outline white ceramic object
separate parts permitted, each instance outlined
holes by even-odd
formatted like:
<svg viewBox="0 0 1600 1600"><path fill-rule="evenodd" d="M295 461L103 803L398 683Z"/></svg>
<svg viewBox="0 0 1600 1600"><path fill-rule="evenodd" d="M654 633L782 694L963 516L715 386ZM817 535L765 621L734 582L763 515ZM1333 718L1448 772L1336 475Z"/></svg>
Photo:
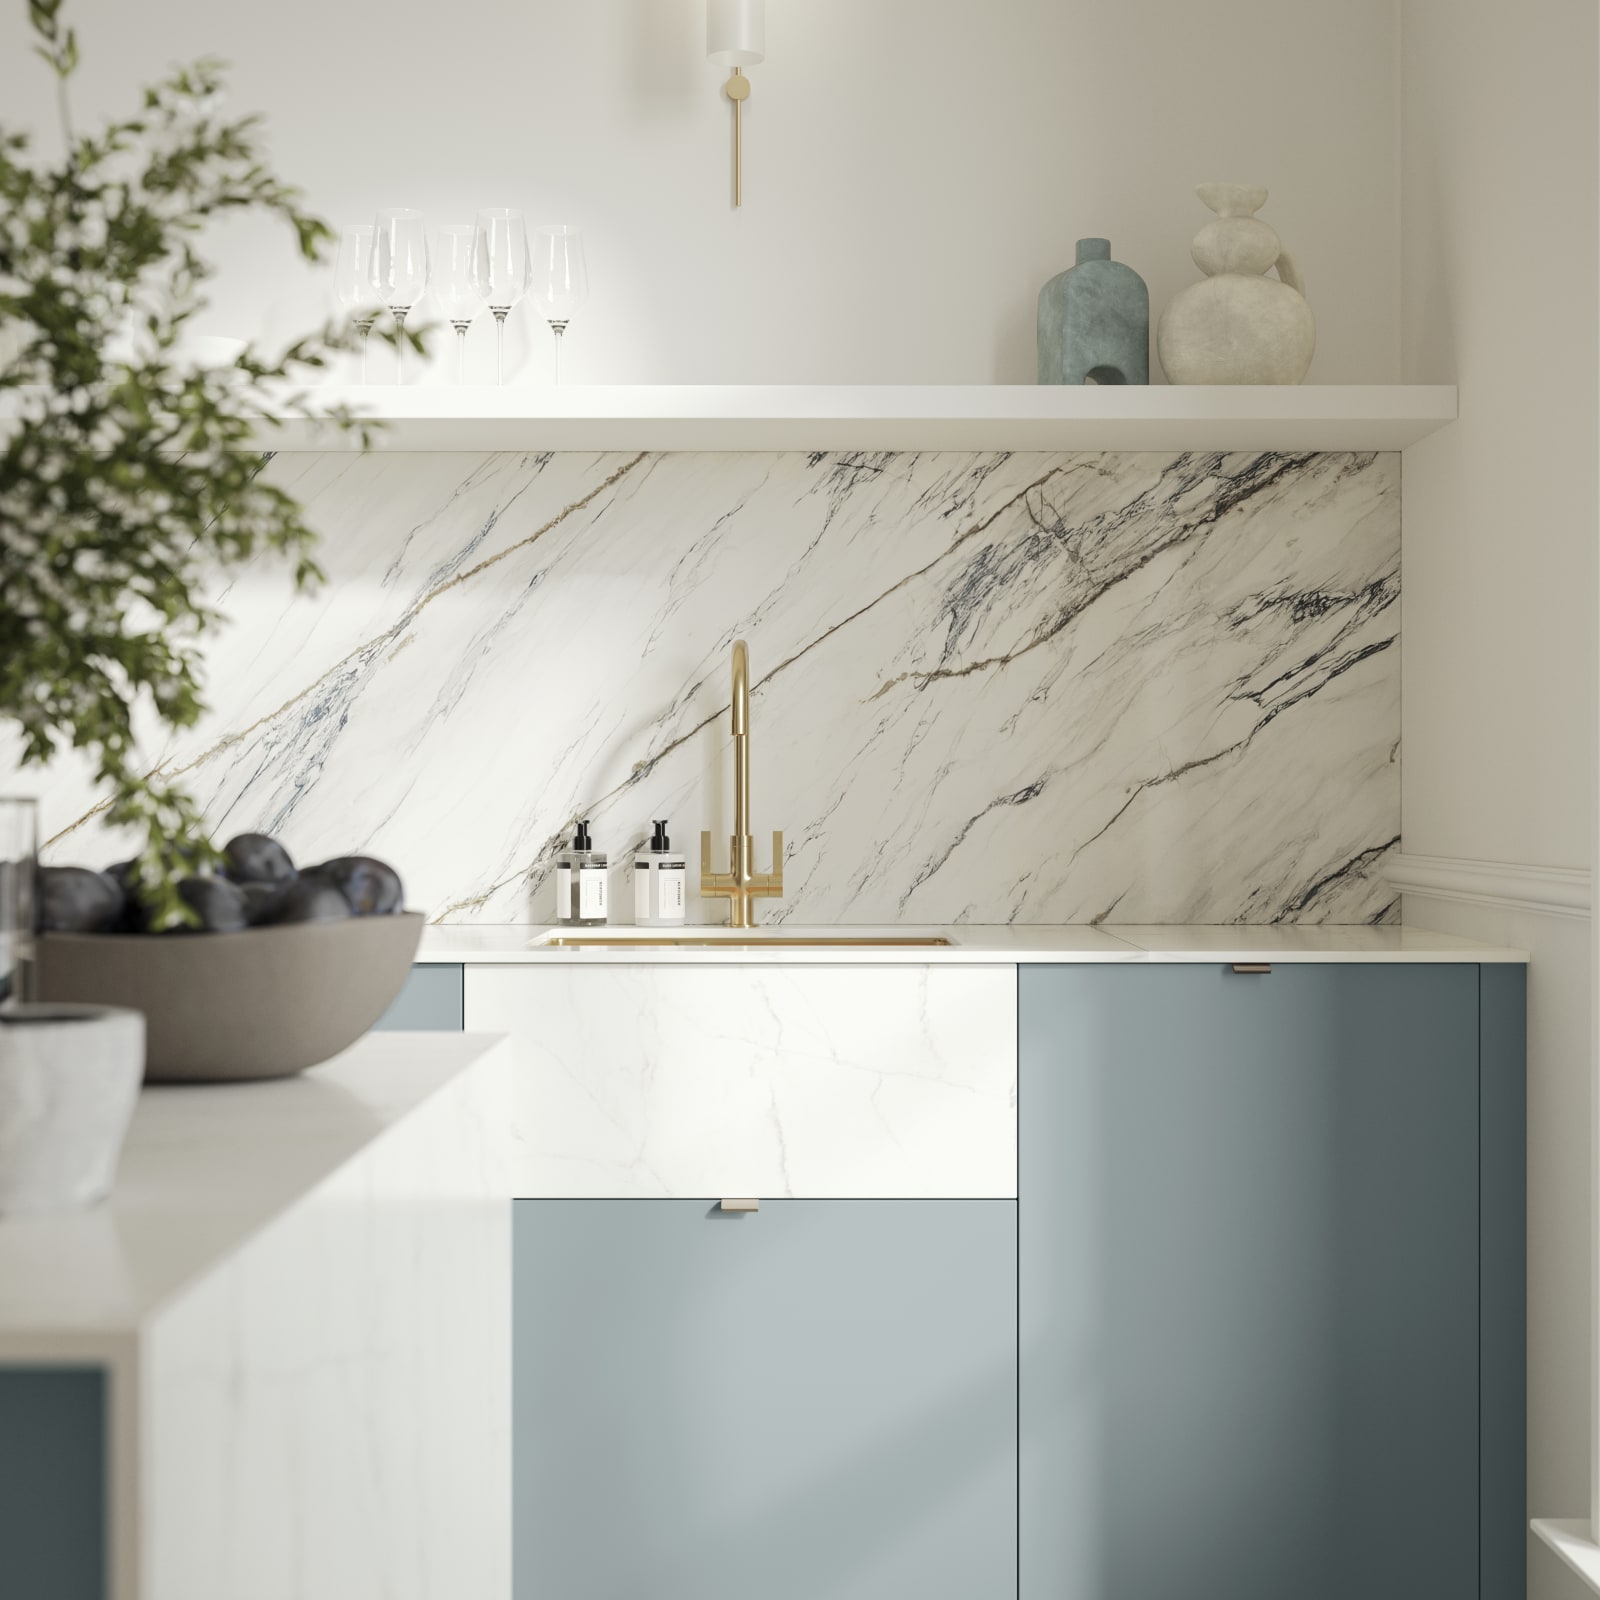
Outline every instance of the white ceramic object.
<svg viewBox="0 0 1600 1600"><path fill-rule="evenodd" d="M1267 200L1267 189L1249 185L1205 184L1195 193L1218 216L1197 232L1190 252L1206 279L1179 292L1163 311L1157 327L1157 351L1169 383L1185 385L1297 385L1305 378L1315 350L1315 324L1298 268L1273 229L1253 215ZM1276 267L1279 282L1263 276Z"/></svg>
<svg viewBox="0 0 1600 1600"><path fill-rule="evenodd" d="M144 1017L131 1010L77 1005L21 1005L0 1012L0 1215L80 1210L100 1201L111 1189L121 1148L144 1074Z"/></svg>

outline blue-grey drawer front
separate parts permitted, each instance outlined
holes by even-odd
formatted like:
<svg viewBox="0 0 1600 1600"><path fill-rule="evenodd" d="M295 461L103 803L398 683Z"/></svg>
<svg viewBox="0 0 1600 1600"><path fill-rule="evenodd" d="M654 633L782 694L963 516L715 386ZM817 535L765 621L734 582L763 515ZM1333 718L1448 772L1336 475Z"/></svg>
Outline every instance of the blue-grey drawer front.
<svg viewBox="0 0 1600 1600"><path fill-rule="evenodd" d="M759 1214L727 1215L708 1200L518 1201L515 1222L515 1594L523 1600L1001 1600L1016 1593L1016 1202L1009 1200L763 1200Z"/></svg>
<svg viewBox="0 0 1600 1600"><path fill-rule="evenodd" d="M411 1031L460 1031L464 1028L463 969L459 964L418 964L413 967L402 990L376 1025L374 1030Z"/></svg>

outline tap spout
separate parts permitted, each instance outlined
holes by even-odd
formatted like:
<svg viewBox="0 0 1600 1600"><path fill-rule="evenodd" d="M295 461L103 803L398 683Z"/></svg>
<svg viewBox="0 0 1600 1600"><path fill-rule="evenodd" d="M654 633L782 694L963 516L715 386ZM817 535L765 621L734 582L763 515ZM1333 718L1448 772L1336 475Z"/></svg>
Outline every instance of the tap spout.
<svg viewBox="0 0 1600 1600"><path fill-rule="evenodd" d="M702 832L702 895L726 895L730 902L730 924L738 928L753 925L752 902L755 898L782 895L782 834L776 831L773 836L773 864L771 872L761 873L756 870L750 824L750 686L748 648L743 640L734 641L732 655L731 724L734 760L733 832L730 841L729 871L724 875L713 871L710 832Z"/></svg>
<svg viewBox="0 0 1600 1600"><path fill-rule="evenodd" d="M731 716L734 752L734 813L733 820L734 848L741 856L748 857L750 828L750 721L748 649L743 639L733 645ZM733 871L741 876L753 870L747 860L735 863Z"/></svg>
<svg viewBox="0 0 1600 1600"><path fill-rule="evenodd" d="M750 722L749 662L747 644L742 640L736 640L733 645L732 656L732 732L735 737L748 737Z"/></svg>

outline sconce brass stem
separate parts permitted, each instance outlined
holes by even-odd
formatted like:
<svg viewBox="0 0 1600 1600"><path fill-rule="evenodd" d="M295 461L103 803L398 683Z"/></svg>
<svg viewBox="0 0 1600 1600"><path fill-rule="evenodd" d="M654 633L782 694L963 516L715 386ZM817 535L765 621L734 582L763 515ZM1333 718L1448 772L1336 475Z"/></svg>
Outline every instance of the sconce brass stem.
<svg viewBox="0 0 1600 1600"><path fill-rule="evenodd" d="M725 91L733 103L734 113L734 184L733 203L736 208L742 206L742 103L749 97L751 86L739 67L735 67L725 87Z"/></svg>

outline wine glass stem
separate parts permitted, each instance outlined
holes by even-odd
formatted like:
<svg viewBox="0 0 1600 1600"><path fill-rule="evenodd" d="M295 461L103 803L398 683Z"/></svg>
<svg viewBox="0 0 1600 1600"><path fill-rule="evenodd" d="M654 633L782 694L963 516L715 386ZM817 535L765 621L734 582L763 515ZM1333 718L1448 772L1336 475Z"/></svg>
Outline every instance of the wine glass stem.
<svg viewBox="0 0 1600 1600"><path fill-rule="evenodd" d="M504 330L508 308L492 308L497 328L497 384L504 384Z"/></svg>
<svg viewBox="0 0 1600 1600"><path fill-rule="evenodd" d="M410 307L394 307L393 312L400 337L397 343L397 385L403 385L405 381L404 372L404 357L405 341L404 337L405 321Z"/></svg>
<svg viewBox="0 0 1600 1600"><path fill-rule="evenodd" d="M554 350L554 382L558 387L560 383L560 354L562 346L562 337L567 325L566 320L550 322L555 339Z"/></svg>
<svg viewBox="0 0 1600 1600"><path fill-rule="evenodd" d="M464 382L464 357L468 324L458 321L455 325L457 336L457 362L456 385L461 386Z"/></svg>
<svg viewBox="0 0 1600 1600"><path fill-rule="evenodd" d="M357 322L361 340L360 369L360 380L363 386L368 383L368 352L370 331L374 320L370 318L363 318Z"/></svg>

